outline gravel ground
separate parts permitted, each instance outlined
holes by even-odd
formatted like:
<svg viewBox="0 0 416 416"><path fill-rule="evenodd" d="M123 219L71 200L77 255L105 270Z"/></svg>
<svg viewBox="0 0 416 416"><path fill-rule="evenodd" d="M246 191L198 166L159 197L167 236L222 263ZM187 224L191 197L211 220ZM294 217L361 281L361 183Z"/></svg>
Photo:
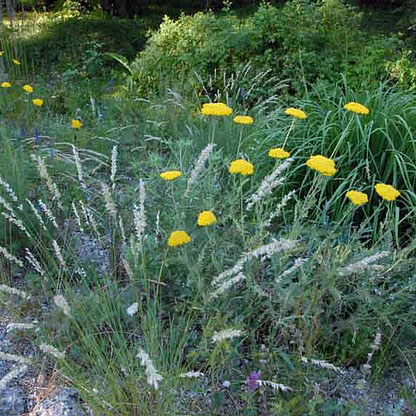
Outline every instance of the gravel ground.
<svg viewBox="0 0 416 416"><path fill-rule="evenodd" d="M55 385L52 379L47 380L45 373L39 366L33 366L29 363L24 370L24 364L13 359L8 355L7 359L0 359L0 416L85 416L93 416L83 408L76 390ZM0 354L5 358L2 354L10 354L34 361L36 352L31 341L30 330L33 334L34 329L24 331L9 328L10 321L7 317L7 313L4 309L0 309ZM23 369L19 376L6 383L4 377L17 368Z"/></svg>

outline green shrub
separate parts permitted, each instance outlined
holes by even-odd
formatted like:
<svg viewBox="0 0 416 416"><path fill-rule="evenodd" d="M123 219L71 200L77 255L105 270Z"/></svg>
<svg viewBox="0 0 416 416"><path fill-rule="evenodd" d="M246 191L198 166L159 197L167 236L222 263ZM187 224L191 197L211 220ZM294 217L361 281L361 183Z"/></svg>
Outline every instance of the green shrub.
<svg viewBox="0 0 416 416"><path fill-rule="evenodd" d="M351 86L373 85L387 75L385 61L398 55L402 42L396 38L379 39L368 35L360 28L361 14L337 0L328 0L320 5L309 1L293 0L280 9L263 2L254 14L244 20L240 20L231 12L218 16L211 13L198 13L192 16L182 15L175 21L166 16L158 30L152 33L145 48L131 64L132 76L140 93L154 89L165 79L192 79L195 71L206 82L216 74L232 74L250 61L255 74L267 71L278 80L289 79L287 93L306 94L310 84L319 80L329 82L338 78L340 72L345 73ZM212 91L221 90L221 84L213 84ZM276 93L272 89L269 94Z"/></svg>

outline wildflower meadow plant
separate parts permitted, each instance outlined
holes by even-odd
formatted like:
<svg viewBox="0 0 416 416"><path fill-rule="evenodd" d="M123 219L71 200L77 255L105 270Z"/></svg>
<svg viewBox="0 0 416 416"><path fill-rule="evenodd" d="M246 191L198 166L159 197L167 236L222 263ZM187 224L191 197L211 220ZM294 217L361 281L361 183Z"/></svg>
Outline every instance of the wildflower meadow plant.
<svg viewBox="0 0 416 416"><path fill-rule="evenodd" d="M310 168L316 171L325 176L333 176L337 171L336 166L335 168L335 163L332 159L325 157L321 155L316 155L311 157L307 160L306 165Z"/></svg>
<svg viewBox="0 0 416 416"><path fill-rule="evenodd" d="M163 179L167 181L171 181L176 179L180 177L182 174L182 172L177 170L172 170L174 171L166 171L161 173L160 176Z"/></svg>
<svg viewBox="0 0 416 416"><path fill-rule="evenodd" d="M285 110L285 114L298 119L305 119L307 118L307 114L302 110L295 108L290 107Z"/></svg>
<svg viewBox="0 0 416 416"><path fill-rule="evenodd" d="M366 204L369 200L368 199L368 195L364 193L359 191L351 190L346 193L346 196L354 205L359 206Z"/></svg>
<svg viewBox="0 0 416 416"><path fill-rule="evenodd" d="M209 103L203 104L203 106L201 110L201 114L203 115L212 116L229 116L231 115L233 110L225 104L220 102L218 103Z"/></svg>
<svg viewBox="0 0 416 416"><path fill-rule="evenodd" d="M245 160L241 159L237 159L237 160L232 161L229 167L229 172L232 174L240 174L244 176L251 175L253 175L254 171L254 166L249 162Z"/></svg>
<svg viewBox="0 0 416 416"><path fill-rule="evenodd" d="M178 231L173 231L170 235L168 240L168 244L170 247L174 247L183 245L189 243L191 240L191 238L187 232L183 230L176 230Z"/></svg>
<svg viewBox="0 0 416 416"><path fill-rule="evenodd" d="M365 106L359 103L355 102L350 102L344 105L344 109L345 109L351 112L355 113L359 115L368 115L370 112L370 110Z"/></svg>
<svg viewBox="0 0 416 416"><path fill-rule="evenodd" d="M290 153L281 148L271 148L268 153L268 156L272 158L279 159L285 159L290 157Z"/></svg>
<svg viewBox="0 0 416 416"><path fill-rule="evenodd" d="M397 199L400 195L400 192L392 186L390 185L379 183L381 184L376 184L374 187L378 195L383 199L389 201L393 201Z"/></svg>

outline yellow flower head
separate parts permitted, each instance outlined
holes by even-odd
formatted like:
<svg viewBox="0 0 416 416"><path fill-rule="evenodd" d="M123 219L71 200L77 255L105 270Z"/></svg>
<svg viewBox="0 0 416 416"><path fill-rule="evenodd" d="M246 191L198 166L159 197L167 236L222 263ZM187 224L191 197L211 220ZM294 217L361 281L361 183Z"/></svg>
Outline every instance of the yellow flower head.
<svg viewBox="0 0 416 416"><path fill-rule="evenodd" d="M72 119L71 124L72 128L76 129L80 129L82 126L83 125L81 121L74 119Z"/></svg>
<svg viewBox="0 0 416 416"><path fill-rule="evenodd" d="M28 93L32 93L34 90L32 86L27 84L23 86L23 90Z"/></svg>
<svg viewBox="0 0 416 416"><path fill-rule="evenodd" d="M0 51L0 55L1 57L4 53L4 51Z"/></svg>
<svg viewBox="0 0 416 416"><path fill-rule="evenodd" d="M39 107L43 106L44 102L42 99L33 99L32 101L34 105Z"/></svg>
<svg viewBox="0 0 416 416"><path fill-rule="evenodd" d="M12 61L15 65L21 65L21 62L18 60L13 58Z"/></svg>
<svg viewBox="0 0 416 416"><path fill-rule="evenodd" d="M254 167L251 163L246 161L246 160L239 159L234 161L230 163L229 171L231 174L235 174L239 173L243 175L244 176L248 175L252 175L254 172Z"/></svg>
<svg viewBox="0 0 416 416"><path fill-rule="evenodd" d="M337 171L335 167L335 162L331 159L325 157L321 155L316 155L311 157L310 157L306 163L307 166L312 169L317 171L323 175L328 176L333 176Z"/></svg>
<svg viewBox="0 0 416 416"><path fill-rule="evenodd" d="M355 113L361 115L368 115L370 112L370 110L365 106L359 103L355 102L350 102L345 105L344 104L344 109Z"/></svg>
<svg viewBox="0 0 416 416"><path fill-rule="evenodd" d="M272 158L281 159L289 158L290 157L290 153L281 148L273 148L269 150L268 156Z"/></svg>
<svg viewBox="0 0 416 416"><path fill-rule="evenodd" d="M11 87L11 83L7 82L2 82L1 85L2 88L9 88Z"/></svg>
<svg viewBox="0 0 416 416"><path fill-rule="evenodd" d="M396 198L400 196L400 192L392 186L390 185L380 183L374 186L375 190L376 190L377 194L385 200L390 201L394 201Z"/></svg>
<svg viewBox="0 0 416 416"><path fill-rule="evenodd" d="M253 124L254 121L252 117L248 116L236 116L233 121L238 124Z"/></svg>
<svg viewBox="0 0 416 416"><path fill-rule="evenodd" d="M160 177L163 179L167 181L169 181L174 180L182 175L183 174L179 171L166 171L162 173L161 172Z"/></svg>
<svg viewBox="0 0 416 416"><path fill-rule="evenodd" d="M352 203L357 206L363 205L369 202L368 197L365 193L353 190L346 192L346 197L349 198Z"/></svg>
<svg viewBox="0 0 416 416"><path fill-rule="evenodd" d="M197 224L200 226L208 226L213 224L216 222L216 218L214 214L210 211L204 211L200 213L198 217Z"/></svg>
<svg viewBox="0 0 416 416"><path fill-rule="evenodd" d="M233 110L225 104L223 103L205 103L207 104L203 104L203 106L200 112L204 115L223 116L230 116Z"/></svg>
<svg viewBox="0 0 416 416"><path fill-rule="evenodd" d="M187 234L187 232L182 230L178 230L171 233L169 238L168 241L168 246L173 247L189 243L191 241L191 237Z"/></svg>
<svg viewBox="0 0 416 416"><path fill-rule="evenodd" d="M285 110L285 114L300 119L306 119L307 117L306 113L303 111L299 109L293 108L288 108Z"/></svg>

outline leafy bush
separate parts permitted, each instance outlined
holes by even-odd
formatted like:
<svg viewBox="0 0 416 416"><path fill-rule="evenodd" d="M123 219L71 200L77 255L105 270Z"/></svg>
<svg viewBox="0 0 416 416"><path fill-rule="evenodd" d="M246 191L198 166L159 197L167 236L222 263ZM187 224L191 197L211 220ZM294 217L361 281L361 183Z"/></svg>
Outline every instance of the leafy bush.
<svg viewBox="0 0 416 416"><path fill-rule="evenodd" d="M206 81L217 72L230 74L235 72L249 61L252 65L255 72L270 71L270 75L279 80L290 79L287 93L306 94L310 83L320 80L331 82L338 77L340 72L346 73L350 86L375 85L375 81L387 76L385 61L397 55L402 42L394 37L381 40L367 35L360 27L361 16L353 9L336 0L327 1L320 5L307 1L294 0L279 8L263 3L253 15L244 20L240 20L231 12L217 16L212 13L198 13L192 16L181 15L175 22L166 16L158 30L152 33L145 48L133 62L131 66L137 89L142 92L148 91L156 87L165 78L188 79L196 72ZM213 88L221 88L220 84Z"/></svg>

